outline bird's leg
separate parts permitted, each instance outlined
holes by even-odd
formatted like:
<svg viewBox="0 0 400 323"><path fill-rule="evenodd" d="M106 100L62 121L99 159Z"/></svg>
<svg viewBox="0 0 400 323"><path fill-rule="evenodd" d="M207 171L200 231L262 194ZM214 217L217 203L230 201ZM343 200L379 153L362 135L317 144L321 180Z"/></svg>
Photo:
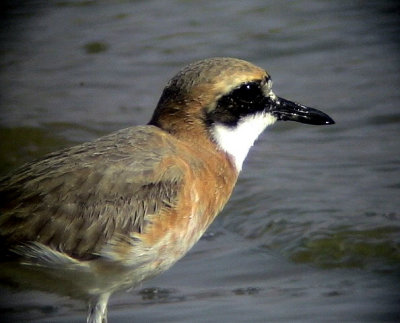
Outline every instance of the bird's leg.
<svg viewBox="0 0 400 323"><path fill-rule="evenodd" d="M87 323L107 323L107 306L108 300L110 296L110 293L105 293L95 296L93 296L89 301L89 306L88 310Z"/></svg>

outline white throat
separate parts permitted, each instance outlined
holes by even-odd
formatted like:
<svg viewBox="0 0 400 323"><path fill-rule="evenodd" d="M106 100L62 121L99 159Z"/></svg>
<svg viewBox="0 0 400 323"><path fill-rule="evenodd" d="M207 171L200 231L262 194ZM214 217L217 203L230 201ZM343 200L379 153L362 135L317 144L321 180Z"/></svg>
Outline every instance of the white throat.
<svg viewBox="0 0 400 323"><path fill-rule="evenodd" d="M220 148L229 154L234 161L237 171L241 171L243 162L247 155L249 150L253 145L258 136L264 131L266 127L276 122L277 118L268 113L259 113L257 114L247 116L239 120L238 124L234 127L230 127L222 124L214 124L211 130L213 136Z"/></svg>

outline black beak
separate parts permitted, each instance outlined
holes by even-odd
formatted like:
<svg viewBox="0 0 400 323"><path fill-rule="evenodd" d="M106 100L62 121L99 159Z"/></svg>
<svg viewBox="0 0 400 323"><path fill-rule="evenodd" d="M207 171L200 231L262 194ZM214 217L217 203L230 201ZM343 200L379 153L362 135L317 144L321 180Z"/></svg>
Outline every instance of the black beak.
<svg viewBox="0 0 400 323"><path fill-rule="evenodd" d="M314 125L329 125L335 123L333 119L323 112L313 108L307 107L297 103L278 97L276 97L276 100L273 100L270 109L270 113L276 117L280 120L287 121L294 121Z"/></svg>

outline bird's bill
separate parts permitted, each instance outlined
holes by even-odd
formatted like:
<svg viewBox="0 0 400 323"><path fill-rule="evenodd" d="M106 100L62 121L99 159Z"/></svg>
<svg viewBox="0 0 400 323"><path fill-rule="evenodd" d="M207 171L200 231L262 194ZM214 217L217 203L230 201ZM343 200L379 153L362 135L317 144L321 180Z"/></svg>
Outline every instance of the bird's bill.
<svg viewBox="0 0 400 323"><path fill-rule="evenodd" d="M287 121L294 121L314 125L329 125L335 123L333 119L323 112L319 110L312 108L284 99L280 97L276 97L273 103L270 112L276 117L280 120Z"/></svg>

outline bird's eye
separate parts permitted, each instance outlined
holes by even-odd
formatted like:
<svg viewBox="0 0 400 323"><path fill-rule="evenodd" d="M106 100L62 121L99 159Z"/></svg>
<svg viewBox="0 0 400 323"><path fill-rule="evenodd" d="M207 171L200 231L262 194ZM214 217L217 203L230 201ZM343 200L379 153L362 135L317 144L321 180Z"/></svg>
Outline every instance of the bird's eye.
<svg viewBox="0 0 400 323"><path fill-rule="evenodd" d="M266 106L266 97L264 96L262 87L263 83L260 81L253 81L251 82L243 83L232 91L218 99L216 107L207 114L206 118L208 123L221 123L230 126L234 126L241 118L251 114L255 114L264 110Z"/></svg>
<svg viewBox="0 0 400 323"><path fill-rule="evenodd" d="M234 96L239 100L243 102L250 103L252 103L256 101L262 96L262 92L260 83L258 82L249 82L242 85L237 89L234 92Z"/></svg>

